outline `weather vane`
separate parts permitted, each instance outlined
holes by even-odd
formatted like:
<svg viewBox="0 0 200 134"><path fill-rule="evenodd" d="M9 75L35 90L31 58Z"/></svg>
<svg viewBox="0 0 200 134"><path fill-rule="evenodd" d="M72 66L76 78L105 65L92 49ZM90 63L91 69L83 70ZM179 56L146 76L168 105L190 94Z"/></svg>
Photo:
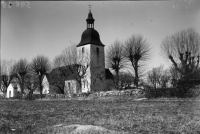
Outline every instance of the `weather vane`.
<svg viewBox="0 0 200 134"><path fill-rule="evenodd" d="M90 5L90 2L88 6L89 6L89 10L91 13L91 9L92 5Z"/></svg>

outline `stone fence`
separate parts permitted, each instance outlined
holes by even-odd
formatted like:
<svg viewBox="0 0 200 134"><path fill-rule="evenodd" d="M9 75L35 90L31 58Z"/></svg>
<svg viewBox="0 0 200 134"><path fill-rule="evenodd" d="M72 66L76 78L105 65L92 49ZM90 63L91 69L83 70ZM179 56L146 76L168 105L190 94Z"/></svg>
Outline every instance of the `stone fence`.
<svg viewBox="0 0 200 134"><path fill-rule="evenodd" d="M127 90L120 90L108 91L104 91L92 93L88 94L90 93L85 93L72 96L75 97L93 97L91 96L95 97L99 97L114 96L126 96L137 95L141 93L140 91L142 90L138 89L129 89ZM46 97L44 98L55 99L59 99L70 98L72 97L64 94L48 94L44 96Z"/></svg>
<svg viewBox="0 0 200 134"><path fill-rule="evenodd" d="M126 90L121 90L107 91L96 92L92 94L98 97L113 96L123 96L121 95L125 96L138 95L140 93L140 89L130 89Z"/></svg>
<svg viewBox="0 0 200 134"><path fill-rule="evenodd" d="M66 99L80 97L85 97L83 98L92 97L96 97L94 98L98 97L96 98L100 97L115 96L128 96L141 94L141 89L128 89L126 90L120 90L108 91L104 91L92 93L84 93L76 95L70 96L66 94L43 94L43 97L41 98L52 99ZM40 98L40 94L33 94L33 98L38 99ZM26 96L21 97L24 98L26 98ZM2 98L4 98L3 96Z"/></svg>
<svg viewBox="0 0 200 134"><path fill-rule="evenodd" d="M47 94L46 93L45 98L54 99L60 99L69 98L69 96L64 94Z"/></svg>

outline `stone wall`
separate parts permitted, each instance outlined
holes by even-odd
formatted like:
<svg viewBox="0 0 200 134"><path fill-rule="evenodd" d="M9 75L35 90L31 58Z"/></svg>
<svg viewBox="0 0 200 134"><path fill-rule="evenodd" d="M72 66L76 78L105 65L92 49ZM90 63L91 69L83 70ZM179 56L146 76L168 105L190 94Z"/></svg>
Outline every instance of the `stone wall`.
<svg viewBox="0 0 200 134"><path fill-rule="evenodd" d="M92 97L93 98L109 97L110 95L110 97L115 96L129 96L134 95L132 96L140 95L142 94L141 89L127 89L129 90L125 90L117 91L118 90L112 91L103 91L92 93L84 93L75 95L74 93L74 95L64 94L43 94L43 98L48 99L68 99L72 98L77 99L75 98L79 99L79 97L83 99L90 98ZM38 99L40 99L40 94L33 94L33 98ZM25 97L27 96L23 97L23 98L27 98Z"/></svg>
<svg viewBox="0 0 200 134"><path fill-rule="evenodd" d="M78 84L76 80L67 80L65 81L64 94L71 97L72 96L75 94L77 94L78 90L77 92L77 86Z"/></svg>
<svg viewBox="0 0 200 134"><path fill-rule="evenodd" d="M65 94L49 94L45 95L45 98L50 99L60 99L69 98L69 96Z"/></svg>
<svg viewBox="0 0 200 134"><path fill-rule="evenodd" d="M127 90L123 90L117 91L119 90L111 91L105 91L97 92L92 95L94 95L98 97L113 96L119 96L124 95L122 96L126 95L124 96L138 95L140 93L140 89L129 89Z"/></svg>

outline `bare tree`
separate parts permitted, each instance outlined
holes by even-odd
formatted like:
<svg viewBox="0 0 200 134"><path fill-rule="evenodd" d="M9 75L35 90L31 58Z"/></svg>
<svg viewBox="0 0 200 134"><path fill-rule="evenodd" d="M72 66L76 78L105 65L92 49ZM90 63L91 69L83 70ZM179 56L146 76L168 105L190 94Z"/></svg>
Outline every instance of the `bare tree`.
<svg viewBox="0 0 200 134"><path fill-rule="evenodd" d="M147 76L147 80L151 83L149 84L153 85L154 89L155 89L159 86L160 82L161 75L159 66L158 68L153 68L152 70L148 71Z"/></svg>
<svg viewBox="0 0 200 134"><path fill-rule="evenodd" d="M15 63L15 61L11 60L2 60L1 63L1 77L0 75L1 79L1 85L0 89L1 87L1 92L3 92L4 94L8 91L7 90L8 87L15 75L14 76L14 71L13 66Z"/></svg>
<svg viewBox="0 0 200 134"><path fill-rule="evenodd" d="M30 74L29 72L29 74L25 76L24 85L26 88L26 90L27 88L29 92L28 93L26 97L28 100L32 100L33 98L33 93L36 88L39 87L39 80L37 76L33 74Z"/></svg>
<svg viewBox="0 0 200 134"><path fill-rule="evenodd" d="M172 63L177 71L180 72L181 76L182 76L180 80L178 85L182 87L178 88L182 90L179 91L182 93L180 93L182 97L186 97L185 96L190 88L193 86L187 83L187 85L183 84L187 81L193 80L195 76L195 72L199 66L200 54L200 35L193 29L186 29L188 30L183 30L176 33L170 36L168 36L162 41L161 45L163 53Z"/></svg>
<svg viewBox="0 0 200 134"><path fill-rule="evenodd" d="M65 82L64 82L67 76L69 76L69 72L67 71L65 66L63 62L64 61L63 57L64 59L63 55L59 54L61 55L56 56L53 61L53 65L54 69L52 69L52 70L49 75L50 75L49 80L50 84L57 87L57 89L58 87L60 91L64 93L64 90ZM54 77L51 77L52 76Z"/></svg>
<svg viewBox="0 0 200 134"><path fill-rule="evenodd" d="M24 93L24 89L25 85L24 85L26 74L27 76L30 70L29 69L29 64L27 60L25 59L21 59L16 63L14 64L13 69L16 77L18 78L21 89L21 93Z"/></svg>
<svg viewBox="0 0 200 134"><path fill-rule="evenodd" d="M124 89L129 88L130 88L131 84L134 82L134 76L130 73L132 72L123 72L119 73L119 79L120 87L121 89L126 88Z"/></svg>
<svg viewBox="0 0 200 134"><path fill-rule="evenodd" d="M167 84L169 83L170 79L169 70L166 69L166 70L163 69L163 65L162 67L162 68L161 72L162 70L161 74L162 72L160 79L160 84L161 88L167 88Z"/></svg>
<svg viewBox="0 0 200 134"><path fill-rule="evenodd" d="M64 59L62 58L64 58L63 55L59 54L61 55L56 56L53 61L53 67L55 68L59 67L64 66L64 62L63 64Z"/></svg>
<svg viewBox="0 0 200 134"><path fill-rule="evenodd" d="M39 83L40 95L42 99L42 89L43 91L42 81L45 74L51 69L51 65L49 60L48 57L46 57L42 55L38 55L37 57L33 58L31 65L30 64L31 71L37 75L39 79Z"/></svg>
<svg viewBox="0 0 200 134"><path fill-rule="evenodd" d="M51 70L51 72L47 75L49 75L48 80L50 85L57 87L62 93L64 93L65 81L68 76L70 76L70 73L66 66L59 66Z"/></svg>
<svg viewBox="0 0 200 134"><path fill-rule="evenodd" d="M148 72L148 77L147 75L148 80L153 86L156 90L157 87L163 88L167 88L167 83L169 82L170 78L169 72L166 68L165 70L163 65L159 65L161 66L154 68Z"/></svg>
<svg viewBox="0 0 200 134"><path fill-rule="evenodd" d="M186 75L189 73L193 72L199 66L200 50L200 35L193 29L186 29L188 30L183 30L171 36L166 37L161 44L162 50L164 54L173 64L176 70L178 70L182 75Z"/></svg>
<svg viewBox="0 0 200 134"><path fill-rule="evenodd" d="M181 77L181 76L180 72L177 71L174 66L171 66L169 70L169 72L171 79L171 84L173 88L177 87L177 84Z"/></svg>
<svg viewBox="0 0 200 134"><path fill-rule="evenodd" d="M113 43L115 44L113 44L108 48L106 58L106 62L108 67L115 71L116 75L116 80L115 85L118 90L119 88L119 71L124 68L126 67L124 55L123 57L123 46L121 42L117 40Z"/></svg>
<svg viewBox="0 0 200 134"><path fill-rule="evenodd" d="M129 62L131 62L131 64L134 70L135 74L135 84L138 89L139 75L139 70L147 64L147 60L149 59L150 55L150 48L149 44L146 39L142 38L144 37L140 35L134 35L125 41L124 54L124 55Z"/></svg>

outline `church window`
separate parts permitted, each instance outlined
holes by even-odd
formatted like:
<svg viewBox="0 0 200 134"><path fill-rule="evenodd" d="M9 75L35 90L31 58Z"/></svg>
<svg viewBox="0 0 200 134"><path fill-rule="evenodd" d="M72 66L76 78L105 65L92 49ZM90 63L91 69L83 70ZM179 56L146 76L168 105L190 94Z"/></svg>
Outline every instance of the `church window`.
<svg viewBox="0 0 200 134"><path fill-rule="evenodd" d="M82 53L84 53L84 46L82 49Z"/></svg>
<svg viewBox="0 0 200 134"><path fill-rule="evenodd" d="M99 48L97 46L96 50L97 56L97 64L99 61Z"/></svg>
<svg viewBox="0 0 200 134"><path fill-rule="evenodd" d="M99 48L97 46L96 51L98 55L99 53Z"/></svg>
<svg viewBox="0 0 200 134"><path fill-rule="evenodd" d="M69 81L68 83L68 87L70 90L71 86L71 83Z"/></svg>

